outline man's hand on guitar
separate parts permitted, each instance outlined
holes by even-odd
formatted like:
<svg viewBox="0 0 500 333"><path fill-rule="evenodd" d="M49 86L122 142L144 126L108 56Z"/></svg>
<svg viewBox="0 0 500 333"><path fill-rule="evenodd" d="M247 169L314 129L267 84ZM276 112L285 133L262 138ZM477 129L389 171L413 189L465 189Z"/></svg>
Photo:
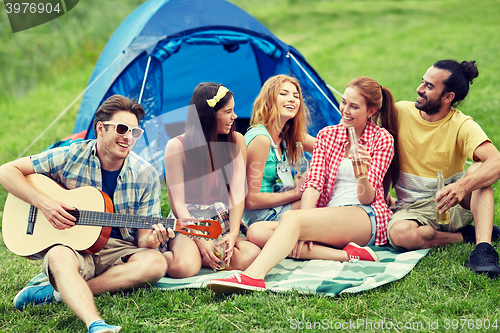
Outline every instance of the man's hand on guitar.
<svg viewBox="0 0 500 333"><path fill-rule="evenodd" d="M39 208L50 223L55 229L61 230L65 229L70 228L75 225L76 218L67 212L67 210L73 210L76 208L48 198L41 203Z"/></svg>
<svg viewBox="0 0 500 333"><path fill-rule="evenodd" d="M150 248L157 248L159 245L159 243L165 242L169 240L170 238L174 238L175 234L173 230L169 228L170 229L165 229L164 225L160 223L158 224L152 225L152 229L150 233L148 234L147 239L148 244L156 244Z"/></svg>
<svg viewBox="0 0 500 333"><path fill-rule="evenodd" d="M40 259L47 249L57 244L64 244L81 252L95 253L101 250L107 242L110 235L109 227L123 227L137 229L137 243L139 247L156 249L162 241L175 237L174 231L199 237L216 239L222 231L219 221L192 219L175 219L147 216L121 214L112 212L112 203L106 194L91 186L84 186L70 191L63 188L50 178L40 174L30 174L27 178L34 188L42 191L34 190L25 201L11 193L8 194L2 217L2 233L5 245L14 253L32 259Z"/></svg>

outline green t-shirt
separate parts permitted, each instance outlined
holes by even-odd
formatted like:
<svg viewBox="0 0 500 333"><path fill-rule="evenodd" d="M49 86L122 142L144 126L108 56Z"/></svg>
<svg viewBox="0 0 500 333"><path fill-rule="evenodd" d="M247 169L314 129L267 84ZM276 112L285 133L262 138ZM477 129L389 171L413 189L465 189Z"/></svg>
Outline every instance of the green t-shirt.
<svg viewBox="0 0 500 333"><path fill-rule="evenodd" d="M264 125L258 125L248 130L244 137L245 137L247 147L254 138L260 135L264 135L270 139L271 144L266 162L264 169L263 177L260 192L265 193L273 193L276 188L275 184L278 178L277 171L277 160L276 155L273 148L273 141L270 135ZM282 152L281 161L285 161L285 151L283 148Z"/></svg>

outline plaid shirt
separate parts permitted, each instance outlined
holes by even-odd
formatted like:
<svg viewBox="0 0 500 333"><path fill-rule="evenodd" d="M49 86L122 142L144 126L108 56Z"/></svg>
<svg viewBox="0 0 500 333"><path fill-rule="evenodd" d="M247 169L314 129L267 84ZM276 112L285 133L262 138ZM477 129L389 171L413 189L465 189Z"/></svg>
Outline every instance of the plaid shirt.
<svg viewBox="0 0 500 333"><path fill-rule="evenodd" d="M36 172L48 176L69 190L85 186L92 186L102 191L102 180L100 161L96 154L96 140L88 140L74 143L70 146L52 149L30 157ZM131 151L125 160L119 175L113 198L114 213L157 217L161 217L160 200L160 186L158 173L154 167ZM134 242L136 234L134 229L120 228L123 239Z"/></svg>
<svg viewBox="0 0 500 333"><path fill-rule="evenodd" d="M343 125L327 126L318 133L314 147L310 167L307 173L307 178L301 188L302 192L308 187L312 187L321 192L316 207L326 207L331 198L337 173L341 162L345 155L346 147L349 142L346 129ZM375 241L375 245L383 245L387 243L387 223L392 213L388 208L384 200L383 179L388 169L394 154L394 141L391 135L384 129L369 121L359 141L359 142L366 147L372 159L368 177L369 182L375 190L375 197L371 205L376 214L377 220L377 227Z"/></svg>

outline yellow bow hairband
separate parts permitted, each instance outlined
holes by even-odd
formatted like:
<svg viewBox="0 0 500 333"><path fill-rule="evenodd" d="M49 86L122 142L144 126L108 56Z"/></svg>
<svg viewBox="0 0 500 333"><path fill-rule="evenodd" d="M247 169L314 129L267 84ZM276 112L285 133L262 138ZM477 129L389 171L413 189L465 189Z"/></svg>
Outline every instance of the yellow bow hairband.
<svg viewBox="0 0 500 333"><path fill-rule="evenodd" d="M225 87L221 85L218 90L217 93L212 99L206 100L208 104L211 108L214 108L217 103L223 98L224 98L227 93L229 90Z"/></svg>

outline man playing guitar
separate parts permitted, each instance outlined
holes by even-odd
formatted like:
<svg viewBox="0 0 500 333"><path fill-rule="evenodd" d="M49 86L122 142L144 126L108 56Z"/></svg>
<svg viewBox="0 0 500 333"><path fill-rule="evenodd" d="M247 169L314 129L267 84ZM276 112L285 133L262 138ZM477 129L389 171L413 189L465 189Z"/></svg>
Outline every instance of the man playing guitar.
<svg viewBox="0 0 500 333"><path fill-rule="evenodd" d="M25 157L0 166L0 184L10 193L37 208L55 229L61 230L74 227L76 218L67 212L76 208L50 198L30 186L25 176L36 173L46 175L70 190L85 186L93 186L107 194L113 201L115 213L160 217L160 184L156 169L130 150L144 131L137 126L144 115L144 109L135 101L116 94L107 99L96 111L94 125L95 139L75 143L68 147L55 148L30 157ZM167 270L167 264L161 253L155 250L160 243L174 237L173 231L159 223L148 229L113 228L109 239L103 249L94 254L84 254L64 245L56 245L43 255L42 269L50 279L50 285L26 287L15 296L14 304L20 311L29 304L41 305L62 299L75 314L87 325L89 333L100 332L121 332L121 327L106 324L98 314L93 298L94 294L143 287L154 283L164 276Z"/></svg>

